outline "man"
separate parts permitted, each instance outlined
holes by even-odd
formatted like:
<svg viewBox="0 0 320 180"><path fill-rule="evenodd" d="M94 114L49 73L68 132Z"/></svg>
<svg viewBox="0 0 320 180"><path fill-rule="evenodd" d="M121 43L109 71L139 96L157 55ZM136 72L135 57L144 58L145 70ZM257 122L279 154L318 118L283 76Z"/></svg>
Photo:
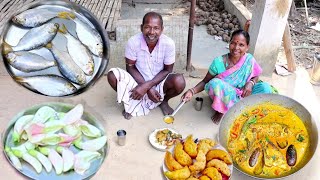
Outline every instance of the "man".
<svg viewBox="0 0 320 180"><path fill-rule="evenodd" d="M172 72L175 60L175 45L172 39L162 34L164 28L161 15L155 12L148 12L143 18L142 24L140 28L142 33L137 34L129 39L125 50L126 68L127 72L119 68L112 68L108 73L108 81L111 86L117 93L117 102L119 103L123 102L124 106L123 116L127 119L129 119L133 116L147 115L151 109L153 109L159 105L165 115L170 114L174 111L168 104L168 100L180 94L185 89L185 81L182 74L172 74Z"/></svg>

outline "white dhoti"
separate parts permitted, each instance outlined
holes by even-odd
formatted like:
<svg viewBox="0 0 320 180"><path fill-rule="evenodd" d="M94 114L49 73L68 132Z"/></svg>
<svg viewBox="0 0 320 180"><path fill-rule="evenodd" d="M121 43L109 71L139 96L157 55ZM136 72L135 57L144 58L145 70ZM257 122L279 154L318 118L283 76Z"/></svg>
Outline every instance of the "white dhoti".
<svg viewBox="0 0 320 180"><path fill-rule="evenodd" d="M152 110L163 102L155 103L151 100L149 98L147 94L144 95L141 100L135 100L130 98L131 92L131 90L137 86L137 83L133 77L126 71L122 69L118 68L110 68L112 69L108 70L113 72L117 80L117 100L118 104L123 103L125 111L133 116L137 116L146 115L150 112L151 108ZM168 76L166 78L157 85L153 87L161 96L161 100L163 100L165 95L163 91L164 82Z"/></svg>

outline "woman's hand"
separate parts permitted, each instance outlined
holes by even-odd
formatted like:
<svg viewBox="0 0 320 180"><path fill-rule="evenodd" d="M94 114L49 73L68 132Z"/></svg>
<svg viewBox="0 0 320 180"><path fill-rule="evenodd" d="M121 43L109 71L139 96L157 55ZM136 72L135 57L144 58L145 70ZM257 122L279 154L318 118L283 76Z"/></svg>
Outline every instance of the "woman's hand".
<svg viewBox="0 0 320 180"><path fill-rule="evenodd" d="M190 88L189 90L188 90L182 95L181 100L182 101L188 102L189 101L192 99L193 93Z"/></svg>
<svg viewBox="0 0 320 180"><path fill-rule="evenodd" d="M247 82L244 87L243 90L241 97L242 95L242 97L246 97L252 94L253 83L249 82Z"/></svg>

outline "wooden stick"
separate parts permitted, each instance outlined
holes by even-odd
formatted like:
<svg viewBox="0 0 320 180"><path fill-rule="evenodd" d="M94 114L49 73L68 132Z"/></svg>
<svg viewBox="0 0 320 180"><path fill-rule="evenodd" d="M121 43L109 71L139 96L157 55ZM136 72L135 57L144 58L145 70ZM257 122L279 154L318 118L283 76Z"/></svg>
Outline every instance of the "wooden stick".
<svg viewBox="0 0 320 180"><path fill-rule="evenodd" d="M283 36L283 44L286 56L288 67L288 71L290 72L294 72L296 69L296 65L293 51L292 46L290 31L290 28L288 22L287 22Z"/></svg>
<svg viewBox="0 0 320 180"><path fill-rule="evenodd" d="M308 16L308 12L306 0L304 0L304 2L306 14L307 25L309 28L309 21ZM294 2L293 1L293 3L294 3Z"/></svg>

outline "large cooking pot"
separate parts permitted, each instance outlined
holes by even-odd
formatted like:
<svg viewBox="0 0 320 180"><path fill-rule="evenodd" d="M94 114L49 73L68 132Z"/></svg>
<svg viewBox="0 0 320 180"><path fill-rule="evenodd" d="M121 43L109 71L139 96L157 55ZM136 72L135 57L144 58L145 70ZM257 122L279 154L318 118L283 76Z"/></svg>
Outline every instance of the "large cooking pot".
<svg viewBox="0 0 320 180"><path fill-rule="evenodd" d="M239 115L243 113L244 110L253 106L264 103L272 103L292 110L303 122L308 132L310 139L310 146L306 153L304 158L291 174L275 178L263 178L252 175L242 171L236 163L234 163L234 167L243 173L247 175L255 178L268 179L275 179L280 178L291 175L303 168L311 159L316 151L317 146L318 142L318 132L315 120L306 108L296 101L288 97L280 95L274 94L259 94L255 95L252 95L243 99L228 110L228 111L222 118L219 130L218 138L221 145L227 149L227 144L229 135L229 131L234 121Z"/></svg>

